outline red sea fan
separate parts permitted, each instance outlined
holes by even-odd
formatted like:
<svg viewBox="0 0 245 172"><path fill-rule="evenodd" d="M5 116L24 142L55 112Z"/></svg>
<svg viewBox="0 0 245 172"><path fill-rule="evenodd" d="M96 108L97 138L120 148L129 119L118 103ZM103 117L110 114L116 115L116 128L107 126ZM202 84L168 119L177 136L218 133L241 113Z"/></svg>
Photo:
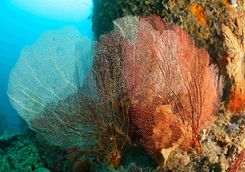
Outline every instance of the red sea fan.
<svg viewBox="0 0 245 172"><path fill-rule="evenodd" d="M236 160L234 164L232 166L230 170L230 172L241 172L245 170L245 149L244 149Z"/></svg>
<svg viewBox="0 0 245 172"><path fill-rule="evenodd" d="M171 147L175 144L180 145L182 149L187 150L190 146L198 143L198 137L200 130L210 126L214 120L214 114L218 107L222 84L218 78L216 66L210 65L209 56L205 50L196 48L194 42L188 35L186 31L175 25L168 25L157 16L140 18L137 24L136 42L125 45L125 49L124 74L129 96L132 102L132 107L135 113L131 117L137 129L136 131L141 137L141 142L150 152Z"/></svg>

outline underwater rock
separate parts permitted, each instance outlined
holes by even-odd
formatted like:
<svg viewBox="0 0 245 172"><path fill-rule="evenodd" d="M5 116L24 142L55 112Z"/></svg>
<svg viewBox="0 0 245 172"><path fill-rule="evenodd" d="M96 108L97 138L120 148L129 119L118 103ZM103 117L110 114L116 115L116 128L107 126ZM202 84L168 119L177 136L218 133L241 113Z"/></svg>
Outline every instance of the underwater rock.
<svg viewBox="0 0 245 172"><path fill-rule="evenodd" d="M238 37L236 36L228 26L223 26L222 30L225 38L225 45L227 49L228 58L227 56L228 63L226 69L227 67L227 72L231 80L232 84L232 86L228 104L228 109L234 112L245 112L245 41L244 37L245 31L245 24L241 23L245 21L240 21L241 25L240 26L239 24L237 29L242 31L242 35Z"/></svg>
<svg viewBox="0 0 245 172"><path fill-rule="evenodd" d="M51 145L39 134L37 134L30 130L27 130L25 133L14 135L4 139L0 139L0 172L29 172L33 171L42 172L46 172L50 171L55 172L71 172L73 168L70 164L69 160L66 158L64 150L57 147Z"/></svg>
<svg viewBox="0 0 245 172"><path fill-rule="evenodd" d="M32 171L35 172L52 172L46 168L37 168L39 169Z"/></svg>
<svg viewBox="0 0 245 172"><path fill-rule="evenodd" d="M222 25L222 30L224 38L224 45L226 53L226 67L227 73L229 77L231 86L230 93L227 105L228 110L232 112L236 113L236 115L242 115L242 112L245 112L245 16L244 18L245 10L245 4L243 0L239 1L235 1L236 6L232 0L232 5L225 5L229 7L230 14L228 18L230 22L225 25Z"/></svg>
<svg viewBox="0 0 245 172"><path fill-rule="evenodd" d="M0 172L10 171L12 168L10 163L9 162L8 156L4 155L1 153L0 154Z"/></svg>
<svg viewBox="0 0 245 172"><path fill-rule="evenodd" d="M32 140L26 135L17 135L15 136L14 136L4 140L0 140L0 146L2 150L0 153L0 171L2 172L11 171L15 172L24 171L28 172L30 171L34 171L40 168L46 169L44 167L44 161L39 153L39 152L36 146ZM50 170L45 170L48 171Z"/></svg>
<svg viewBox="0 0 245 172"><path fill-rule="evenodd" d="M115 1L107 0L93 0L94 7L93 10L93 30L97 39L101 35L113 30L113 21L118 18L127 16L131 15L136 16L145 16L158 15L167 22L177 24L181 27L187 30L190 35L194 38L198 46L202 47L207 48L212 58L219 62L224 52L223 46L222 37L221 25L227 22L227 17L230 13L229 8L226 8L231 6L230 1L226 0L218 1L203 0L199 1L173 0L146 0L148 1L140 0L119 0ZM220 64L221 66L224 64Z"/></svg>
<svg viewBox="0 0 245 172"><path fill-rule="evenodd" d="M198 171L230 171L233 167L236 162L242 160L237 160L241 155L245 147L243 143L242 143L245 138L244 118L239 118L236 122L231 119L234 117L231 113L226 112L224 113L219 113L219 114L217 119L211 128L207 130L203 130L200 137L202 138L200 147L190 149L188 152L184 152L178 148L170 154L169 159L164 169L164 170L168 170L181 172ZM232 132L228 132L231 122L236 125L238 125L238 128ZM189 160L190 161L184 161L182 160ZM240 166L236 165L240 168Z"/></svg>
<svg viewBox="0 0 245 172"><path fill-rule="evenodd" d="M232 166L230 172L241 172L245 171L245 148L238 157Z"/></svg>

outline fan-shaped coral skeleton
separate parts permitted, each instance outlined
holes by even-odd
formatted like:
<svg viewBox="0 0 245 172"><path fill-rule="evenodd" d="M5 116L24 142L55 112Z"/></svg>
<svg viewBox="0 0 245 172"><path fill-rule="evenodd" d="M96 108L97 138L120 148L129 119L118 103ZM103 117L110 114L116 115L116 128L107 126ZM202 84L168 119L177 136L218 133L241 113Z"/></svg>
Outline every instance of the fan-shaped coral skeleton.
<svg viewBox="0 0 245 172"><path fill-rule="evenodd" d="M222 28L223 33L225 40L224 38L224 43L228 57L227 58L228 63L226 67L228 75L230 78L232 85L231 92L229 97L228 108L230 111L237 112L245 112L245 16L244 18L245 12L245 1L243 0L238 2L239 6L238 4L237 10L232 8L233 11L231 17L231 23L229 26L223 25Z"/></svg>
<svg viewBox="0 0 245 172"><path fill-rule="evenodd" d="M209 56L205 50L196 48L194 42L188 35L186 31L175 25L169 25L158 17L154 16L152 17L140 17L135 25L136 31L134 42L130 41L125 45L124 74L127 86L129 96L132 102L132 107L135 113L131 117L137 129L136 132L141 135L141 143L151 152L158 150L169 148L177 144L183 149L187 150L193 145L198 144L199 132L203 129L210 126L215 118L215 113L219 105L219 100L222 87L221 81L218 77L217 69L214 65L210 65ZM129 33L125 33L127 25L120 21L115 21L126 39Z"/></svg>
<svg viewBox="0 0 245 172"><path fill-rule="evenodd" d="M48 141L52 144L66 148L77 148L84 153L89 152L88 156L110 164L115 167L119 166L121 162L121 152L126 143L129 139L127 134L128 124L128 102L121 80L121 71L122 67L121 56L121 44L120 37L112 34L101 37L101 39L96 45L96 52L94 56L94 43L86 38L82 38L79 33L75 28L67 28L57 31L50 31L42 35L35 45L23 49L21 57L11 73L8 93L12 103L23 119L25 119L31 128L39 133Z"/></svg>

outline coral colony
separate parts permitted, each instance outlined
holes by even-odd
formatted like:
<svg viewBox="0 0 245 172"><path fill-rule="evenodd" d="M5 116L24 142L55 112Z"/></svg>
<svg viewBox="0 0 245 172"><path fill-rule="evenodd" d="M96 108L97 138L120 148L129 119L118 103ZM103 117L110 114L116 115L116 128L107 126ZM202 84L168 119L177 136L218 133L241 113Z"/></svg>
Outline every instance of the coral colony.
<svg viewBox="0 0 245 172"><path fill-rule="evenodd" d="M131 148L137 146L142 147L157 164L155 170L165 169L175 171L189 171L207 169L216 169L235 172L244 170L245 157L244 148L245 73L244 54L245 50L244 33L244 20L236 16L235 30L227 25L223 25L222 29L228 62L226 66L231 85L230 95L225 106L222 96L226 83L225 77L211 58L207 50L196 46L194 39L189 36L188 32L175 24L171 24L156 15L148 16L126 16L113 21L114 28L111 32L101 35L98 41L94 42L85 37L81 36L76 28L70 27L45 33L33 45L23 49L19 60L11 72L8 90L8 94L12 104L19 114L28 124L30 128L41 135L49 144L61 147L69 152L71 159L81 154L87 157L90 163L103 164L111 168L127 171L123 166L126 159L124 153ZM191 4L190 9L201 26L208 25L208 16L202 4ZM78 160L75 164L74 169L80 167L84 161Z"/></svg>

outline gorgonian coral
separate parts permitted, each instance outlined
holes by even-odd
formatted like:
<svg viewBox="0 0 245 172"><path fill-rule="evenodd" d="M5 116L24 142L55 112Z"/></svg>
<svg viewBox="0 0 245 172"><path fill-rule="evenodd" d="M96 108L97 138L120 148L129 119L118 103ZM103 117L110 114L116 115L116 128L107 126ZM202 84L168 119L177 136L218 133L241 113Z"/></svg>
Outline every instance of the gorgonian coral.
<svg viewBox="0 0 245 172"><path fill-rule="evenodd" d="M228 54L227 59L228 63L226 67L228 75L231 81L232 85L230 96L229 95L228 108L229 110L235 112L244 112L245 110L245 35L244 37L245 31L245 20L244 16L245 12L244 7L245 9L245 2L241 0L237 9L232 8L233 12L231 16L231 22L229 26L223 25L222 28L223 34L225 39L224 44L226 48L227 56Z"/></svg>
<svg viewBox="0 0 245 172"><path fill-rule="evenodd" d="M194 42L188 35L186 31L175 25L170 25L161 20L159 17L154 16L152 17L141 17L135 25L137 29L135 42L125 44L124 73L129 96L132 102L132 107L135 113L131 117L137 129L136 131L141 137L141 143L151 152L171 147L177 144L184 150L188 150L190 146L199 144L199 132L203 129L209 127L215 119L214 115L218 107L221 93L222 83L218 76L217 69L214 65L210 65L209 56L205 50L196 48ZM128 29L121 29L123 35L128 35L124 33ZM127 25L121 25L120 28L127 27Z"/></svg>
<svg viewBox="0 0 245 172"><path fill-rule="evenodd" d="M121 58L122 56L120 36L113 34L102 36L100 40L96 45L96 53L94 53L94 43L86 38L81 38L79 32L74 28L67 28L59 31L50 31L45 34L32 46L25 48L22 52L21 57L12 71L10 78L8 93L12 103L21 116L28 124L30 128L41 134L51 144L65 148L77 148L76 151L86 153L91 159L118 167L121 163L121 152L125 145L129 140L127 133L128 125L128 100L123 88L123 84L121 78L122 63Z"/></svg>

